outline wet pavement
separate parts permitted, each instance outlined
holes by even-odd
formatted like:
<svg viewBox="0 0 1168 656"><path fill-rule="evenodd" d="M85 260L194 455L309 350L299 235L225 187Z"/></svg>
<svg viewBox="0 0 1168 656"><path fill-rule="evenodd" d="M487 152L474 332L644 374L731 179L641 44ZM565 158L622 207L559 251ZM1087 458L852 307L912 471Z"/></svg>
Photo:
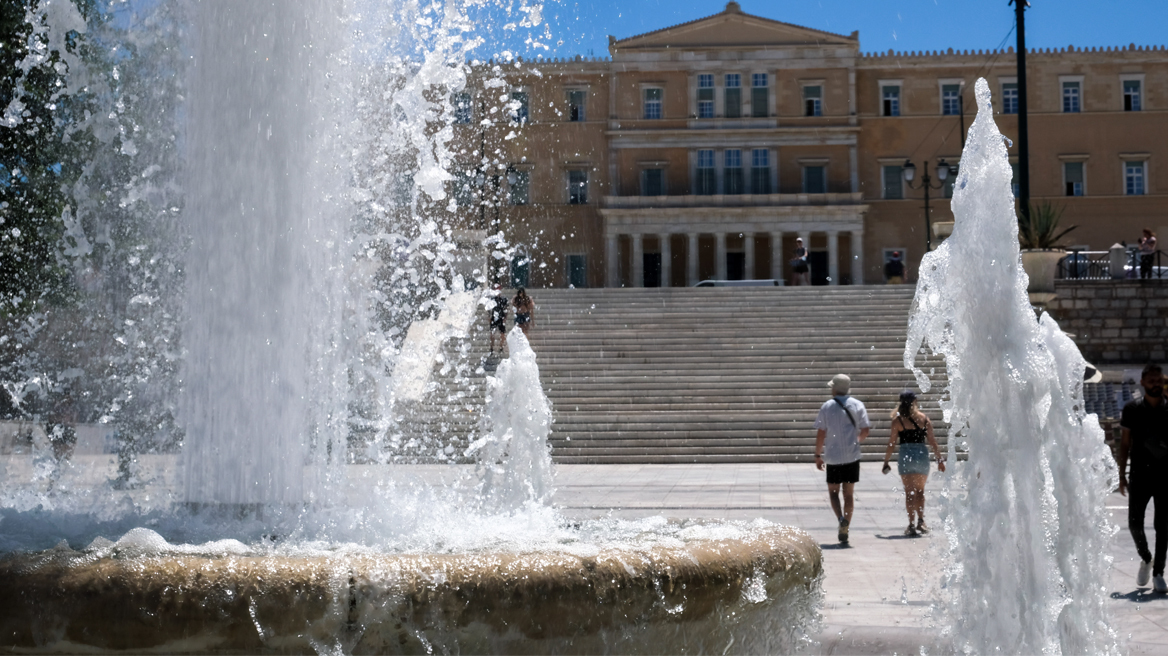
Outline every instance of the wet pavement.
<svg viewBox="0 0 1168 656"><path fill-rule="evenodd" d="M848 548L841 548L836 539L837 523L828 503L823 474L809 464L581 465L559 465L555 503L571 515L583 517L605 516L638 517L661 514L679 518L761 518L802 528L819 541L824 551L825 567L823 629L813 654L938 654L950 643L943 630L944 620L934 611L940 600L944 534L939 530L915 539L903 535L907 522L899 476L880 474L879 463L864 463L860 482L856 487L856 504ZM1110 552L1115 560L1107 586L1113 622L1129 654L1168 654L1168 597L1134 585L1138 562L1126 524L1126 499L1114 493L1108 500L1112 521L1125 527L1112 538ZM926 521L934 517L935 497L927 498ZM929 479L934 493L940 487L936 470ZM1152 509L1149 505L1147 532L1152 537Z"/></svg>

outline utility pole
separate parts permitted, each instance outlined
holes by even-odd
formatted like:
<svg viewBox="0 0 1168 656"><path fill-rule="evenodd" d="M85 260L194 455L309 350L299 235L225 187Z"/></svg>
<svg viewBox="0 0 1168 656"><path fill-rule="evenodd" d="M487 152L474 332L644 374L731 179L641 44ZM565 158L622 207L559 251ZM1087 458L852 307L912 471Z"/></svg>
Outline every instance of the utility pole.
<svg viewBox="0 0 1168 656"><path fill-rule="evenodd" d="M1030 6L1029 0L1009 0L1015 6L1017 41L1016 47L1018 106L1018 136L1019 158L1018 164L1019 200L1020 209L1025 217L1029 219L1030 205L1030 193L1027 104L1026 58L1024 11Z"/></svg>

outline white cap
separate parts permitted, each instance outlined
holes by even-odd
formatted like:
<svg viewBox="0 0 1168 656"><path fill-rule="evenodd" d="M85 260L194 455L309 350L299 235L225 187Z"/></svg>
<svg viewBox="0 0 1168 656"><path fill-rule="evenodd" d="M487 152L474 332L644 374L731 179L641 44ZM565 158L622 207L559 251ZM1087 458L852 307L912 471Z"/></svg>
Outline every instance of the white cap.
<svg viewBox="0 0 1168 656"><path fill-rule="evenodd" d="M829 383L829 386L834 394L847 394L850 389L850 377L841 373L834 376Z"/></svg>

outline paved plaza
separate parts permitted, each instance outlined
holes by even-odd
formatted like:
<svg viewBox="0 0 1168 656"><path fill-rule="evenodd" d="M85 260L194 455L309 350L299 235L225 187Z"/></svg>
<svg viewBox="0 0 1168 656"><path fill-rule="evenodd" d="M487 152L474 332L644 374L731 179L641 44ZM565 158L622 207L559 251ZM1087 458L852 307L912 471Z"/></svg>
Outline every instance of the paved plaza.
<svg viewBox="0 0 1168 656"><path fill-rule="evenodd" d="M864 463L860 482L856 488L856 509L851 528L850 548L838 549L835 518L829 507L823 475L810 464L599 465L559 465L555 503L571 515L585 517L611 515L632 518L659 514L680 518L761 518L805 529L823 546L825 569L823 623L818 654L903 654L938 653L945 644L938 621L930 617L941 573L942 534L937 531L925 537L907 538L901 535L907 523L899 477L894 473L881 476L879 463ZM1168 654L1168 597L1137 589L1135 582L1137 562L1126 524L1126 499L1115 493L1107 500L1113 521L1126 527L1113 538L1110 549L1115 562L1108 586L1113 621L1131 654ZM939 488L941 474L934 472L929 479L934 492ZM934 497L926 511L926 518L936 522ZM1149 506L1147 529L1150 537L1152 514Z"/></svg>

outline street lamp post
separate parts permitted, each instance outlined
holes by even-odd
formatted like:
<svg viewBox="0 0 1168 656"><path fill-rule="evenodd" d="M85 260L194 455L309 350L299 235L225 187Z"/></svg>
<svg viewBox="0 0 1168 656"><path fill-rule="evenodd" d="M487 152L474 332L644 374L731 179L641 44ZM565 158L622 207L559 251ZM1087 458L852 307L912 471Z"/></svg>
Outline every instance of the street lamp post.
<svg viewBox="0 0 1168 656"><path fill-rule="evenodd" d="M903 166L903 178L910 189L923 189L924 196L926 247L926 253L931 251L930 191L930 189L940 190L944 188L944 183L951 171L950 167L942 158L937 165L935 174L940 183L936 186L931 186L932 179L929 174L928 161L924 161L922 177L918 185L913 184L916 166L908 159Z"/></svg>

